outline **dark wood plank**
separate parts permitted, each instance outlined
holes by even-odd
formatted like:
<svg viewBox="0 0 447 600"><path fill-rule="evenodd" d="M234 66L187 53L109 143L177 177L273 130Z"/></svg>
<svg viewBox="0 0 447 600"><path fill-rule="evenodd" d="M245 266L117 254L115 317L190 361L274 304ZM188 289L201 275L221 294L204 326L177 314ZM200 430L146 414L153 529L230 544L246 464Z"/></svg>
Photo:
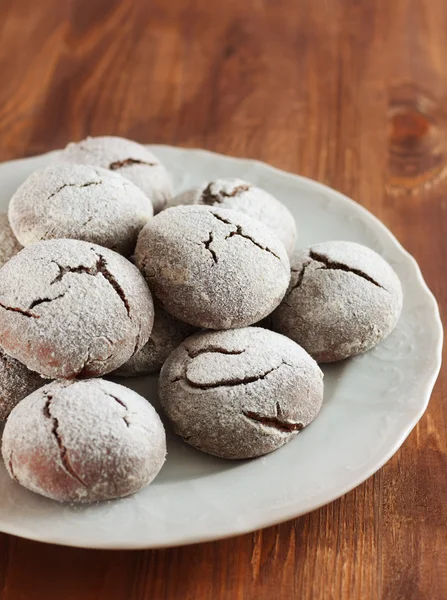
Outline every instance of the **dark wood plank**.
<svg viewBox="0 0 447 600"><path fill-rule="evenodd" d="M38 6L29 0L0 0L0 160L30 155L63 146L68 140L111 132L143 141L203 147L225 153L253 157L325 182L359 201L387 224L418 261L446 316L447 308L447 185L447 80L445 76L447 5L443 0L302 0L254 0L217 2L190 0L120 2L116 0L75 1L41 0ZM0 535L0 596L5 599L128 599L235 600L244 599L357 600L441 600L447 597L446 419L447 375L442 373L427 413L398 454L373 478L337 502L289 523L230 540L182 548L142 552L101 552L48 546Z"/></svg>

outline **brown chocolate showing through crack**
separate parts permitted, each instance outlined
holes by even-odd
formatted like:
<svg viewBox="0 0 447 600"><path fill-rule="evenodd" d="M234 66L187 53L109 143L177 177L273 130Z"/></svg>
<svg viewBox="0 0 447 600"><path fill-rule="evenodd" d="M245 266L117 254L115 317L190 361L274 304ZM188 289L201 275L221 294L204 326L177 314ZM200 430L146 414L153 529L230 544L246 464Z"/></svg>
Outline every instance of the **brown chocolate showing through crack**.
<svg viewBox="0 0 447 600"><path fill-rule="evenodd" d="M97 274L90 267L86 267L82 265L75 267L71 267L69 266L63 267L54 261L51 261L56 264L59 269L59 274L50 282L50 286L51 285L60 281L61 281L65 274L70 273L86 273L92 275Z"/></svg>
<svg viewBox="0 0 447 600"><path fill-rule="evenodd" d="M96 264L97 271L103 275L103 276L109 283L113 288L125 306L128 317L130 318L130 307L124 291L113 275L110 272L107 268L107 261L103 256L99 254L98 256L98 260Z"/></svg>
<svg viewBox="0 0 447 600"><path fill-rule="evenodd" d="M261 245L255 240L250 236L248 234L244 233L241 226L237 225L236 227L237 227L236 231L234 231L227 235L225 239L227 239L237 235L242 237L250 241L256 246L265 251L268 252L274 256L280 261L280 257L274 252L269 248Z"/></svg>
<svg viewBox="0 0 447 600"><path fill-rule="evenodd" d="M218 258L216 252L212 249L210 248L210 244L214 241L213 232L211 232L210 231L208 240L207 240L203 242L205 247L210 253L215 264L216 263L218 262Z"/></svg>
<svg viewBox="0 0 447 600"><path fill-rule="evenodd" d="M278 365L258 375L248 376L243 378L227 379L213 383L199 384L192 381L188 378L187 373L173 380L172 383L183 379L192 387L205 390L214 388L225 387L231 387L248 384L265 379L270 374L283 366L289 364L283 361Z"/></svg>
<svg viewBox="0 0 447 600"><path fill-rule="evenodd" d="M68 290L64 292L53 298L45 298L37 299L32 302L29 307L29 310L41 304L46 303L52 302L54 300L64 297ZM38 317L38 314L34 316Z"/></svg>
<svg viewBox="0 0 447 600"><path fill-rule="evenodd" d="M127 412L128 408L126 404L121 400L117 397L112 395L113 394L108 393L107 395L120 405L126 409ZM122 418L125 423L127 427L130 427L130 423L128 418L127 416L123 416Z"/></svg>
<svg viewBox="0 0 447 600"><path fill-rule="evenodd" d="M215 346L211 345L206 347L195 350L186 349L188 356L192 359L202 354L206 354L211 353L227 355L239 355L245 352L245 349L239 350L230 350L223 348L219 346ZM211 386L205 386L192 383L188 380L186 372L188 367L186 364L185 372L172 380L171 379L171 384L180 381L185 381L194 387L198 387L204 389L211 387L218 387L226 384L216 384L218 385L211 384ZM238 385L239 381L231 385Z"/></svg>
<svg viewBox="0 0 447 600"><path fill-rule="evenodd" d="M296 423L283 420L278 417L271 417L260 415L252 411L244 411L243 414L246 418L259 423L267 427L272 427L282 432L286 433L290 433L302 430L304 426L302 423Z"/></svg>
<svg viewBox="0 0 447 600"><path fill-rule="evenodd" d="M48 200L56 195L64 189L68 187L83 188L95 185L99 185L103 182L100 180L101 181L87 182L83 184L69 184L71 183L64 184L58 188L52 193L48 196Z"/></svg>
<svg viewBox="0 0 447 600"><path fill-rule="evenodd" d="M331 260L325 256L314 251L310 250L309 257L314 260L323 264L325 269L332 270L340 270L354 274L368 281L381 289L385 289L376 281L368 275L362 271L357 269L351 268L345 264L336 262Z"/></svg>
<svg viewBox="0 0 447 600"><path fill-rule="evenodd" d="M138 159L128 158L123 160L117 161L110 163L108 168L111 170L117 170L126 167L136 165L157 166L157 163L148 162Z"/></svg>
<svg viewBox="0 0 447 600"><path fill-rule="evenodd" d="M47 399L44 406L43 411L44 416L52 421L52 428L51 432L55 439L58 447L62 464L66 472L82 486L85 487L87 486L76 472L71 464L67 450L63 443L63 440L59 431L59 424L58 419L51 414L50 408L53 396L46 394Z"/></svg>
<svg viewBox="0 0 447 600"><path fill-rule="evenodd" d="M309 261L303 263L303 264L300 271L299 271L296 283L290 288L289 293L293 290L301 286L304 276L306 268L311 264L311 263L310 259ZM296 272L298 271L294 271L292 268L292 272Z"/></svg>
<svg viewBox="0 0 447 600"><path fill-rule="evenodd" d="M76 267L66 266L62 266L56 263L59 269L59 273L50 283L51 285L61 281L64 276L68 273L84 273L93 276L100 274L104 277L113 288L123 303L130 319L130 307L124 291L115 278L110 272L107 267L107 261L101 254L97 254L94 248L91 248L97 256L96 264L92 267L88 267L81 265ZM43 301L51 301L51 299L45 299L36 301L37 305ZM31 313L27 316L36 316ZM34 302L31 306L35 306Z"/></svg>
<svg viewBox="0 0 447 600"><path fill-rule="evenodd" d="M225 198L235 197L250 189L250 186L247 184L242 184L236 187L229 193L222 190L214 194L211 190L213 184L212 182L202 191L201 198L202 204L212 206L223 202Z"/></svg>
<svg viewBox="0 0 447 600"><path fill-rule="evenodd" d="M35 318L39 318L39 315L34 314L30 312L27 310L16 307L13 307L7 306L0 302L0 307L8 311L16 312L28 317Z"/></svg>
<svg viewBox="0 0 447 600"><path fill-rule="evenodd" d="M186 348L188 354L190 358L194 358L202 354L207 353L218 353L228 355L239 355L245 352L245 349L239 350L230 350L217 346L210 345L204 348L201 348L197 350L191 350Z"/></svg>
<svg viewBox="0 0 447 600"><path fill-rule="evenodd" d="M280 261L280 257L268 247L265 247L260 244L254 239L243 231L241 226L235 224L221 216L213 212L210 213L218 220L226 224L236 228L236 229L228 234L225 238L226 239L230 238L234 236L239 236L244 238L252 242L256 246L261 249L271 254Z"/></svg>

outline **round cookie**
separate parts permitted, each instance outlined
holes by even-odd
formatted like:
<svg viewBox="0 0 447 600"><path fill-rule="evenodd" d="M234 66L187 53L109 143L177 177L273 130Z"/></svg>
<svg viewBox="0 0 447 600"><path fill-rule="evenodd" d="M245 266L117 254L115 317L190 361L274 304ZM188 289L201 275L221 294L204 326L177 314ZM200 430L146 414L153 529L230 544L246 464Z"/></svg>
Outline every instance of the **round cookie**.
<svg viewBox="0 0 447 600"><path fill-rule="evenodd" d="M69 143L63 151L58 154L56 160L61 163L92 165L115 171L138 186L151 199L155 214L163 209L168 201L172 196L172 185L167 171L155 155L144 146L128 139L111 136L104 136L100 137L89 137L79 142Z"/></svg>
<svg viewBox="0 0 447 600"><path fill-rule="evenodd" d="M128 377L138 376L153 373L159 371L169 354L187 337L195 333L196 328L175 318L165 311L157 305L155 307L154 322L150 338L144 347L127 361L127 362L112 373L113 376Z"/></svg>
<svg viewBox="0 0 447 600"><path fill-rule="evenodd" d="M122 256L110 250L78 240L50 240L28 246L4 265L0 272L0 345L6 353L47 378L67 378L97 376L113 371L125 362L148 341L153 322L153 304L149 289L138 269Z"/></svg>
<svg viewBox="0 0 447 600"><path fill-rule="evenodd" d="M292 439L317 416L323 401L323 374L314 360L299 346L286 337L261 328L252 327L234 330L197 333L184 341L168 358L161 371L159 391L162 406L177 433L189 444L202 451L225 458L236 459L256 457L277 449Z"/></svg>
<svg viewBox="0 0 447 600"><path fill-rule="evenodd" d="M15 236L10 226L7 213L0 213L0 268L13 256L19 252L23 248Z"/></svg>
<svg viewBox="0 0 447 600"><path fill-rule="evenodd" d="M0 421L5 421L13 408L17 404L25 397L40 387L45 384L45 380L38 374L30 370L24 365L15 359L9 356L0 348Z"/></svg>
<svg viewBox="0 0 447 600"><path fill-rule="evenodd" d="M94 502L127 496L140 490L153 480L163 465L166 454L166 444L164 428L154 408L143 398L128 388L100 379L66 382L54 382L41 388L25 398L12 411L5 426L2 442L2 455L10 477L29 490L60 502Z"/></svg>
<svg viewBox="0 0 447 600"><path fill-rule="evenodd" d="M319 362L334 362L367 351L386 337L394 328L399 318L402 306L402 291L399 279L389 264L373 250L353 242L331 241L314 245L308 249L297 252L292 261L292 276L289 288L284 300L272 316L273 328L297 342Z"/></svg>
<svg viewBox="0 0 447 600"><path fill-rule="evenodd" d="M236 210L249 215L271 228L283 243L289 256L293 254L296 238L296 226L294 218L290 212L284 205L268 192L245 181L238 179L218 179L177 195L168 202L168 206L198 204Z"/></svg>
<svg viewBox="0 0 447 600"><path fill-rule="evenodd" d="M165 310L181 320L199 327L215 329L225 329L247 326L259 321L273 310L280 302L286 291L290 277L290 265L284 246L271 230L254 219L236 211L200 206L179 206L165 210L149 222L140 233L135 252L136 263L147 279L149 286Z"/></svg>
<svg viewBox="0 0 447 600"><path fill-rule="evenodd" d="M127 256L134 251L138 233L153 215L152 204L145 194L136 186L126 179L115 173L100 168L83 165L52 165L31 174L13 195L9 207L9 218L11 226L20 243L25 246L42 240L66 238L83 240L107 247Z"/></svg>

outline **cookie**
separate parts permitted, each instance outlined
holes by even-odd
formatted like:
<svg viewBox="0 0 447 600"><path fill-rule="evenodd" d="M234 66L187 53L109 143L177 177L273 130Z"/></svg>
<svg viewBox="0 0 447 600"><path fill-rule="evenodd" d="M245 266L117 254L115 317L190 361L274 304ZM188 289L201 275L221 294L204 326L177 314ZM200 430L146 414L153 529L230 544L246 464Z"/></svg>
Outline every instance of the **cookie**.
<svg viewBox="0 0 447 600"><path fill-rule="evenodd" d="M13 256L19 252L23 248L15 236L10 226L7 213L0 213L0 268Z"/></svg>
<svg viewBox="0 0 447 600"><path fill-rule="evenodd" d="M0 271L0 346L11 356L42 375L51 379L98 376L113 371L125 362L148 341L153 321L153 304L149 289L138 269L122 256L105 248L77 240L50 240L28 246L4 265Z"/></svg>
<svg viewBox="0 0 447 600"><path fill-rule="evenodd" d="M116 251L127 256L133 253L139 231L153 215L152 204L145 194L136 186L116 173L101 168L82 165L53 165L32 173L18 189L11 199L8 213L11 226L20 243L25 246L42 240L66 238L82 240L98 244Z"/></svg>
<svg viewBox="0 0 447 600"><path fill-rule="evenodd" d="M143 348L133 356L123 365L111 374L114 376L131 377L154 373L159 371L169 354L187 337L195 333L196 328L173 317L157 305L155 307L154 322L151 334L149 340Z"/></svg>
<svg viewBox="0 0 447 600"><path fill-rule="evenodd" d="M302 346L319 362L334 362L367 351L391 333L399 318L402 306L402 288L398 277L390 265L379 255L371 249L353 242L331 241L313 245L308 249L297 252L292 261L292 276L289 288L284 300L272 316L272 323L275 330L291 338Z"/></svg>
<svg viewBox="0 0 447 600"><path fill-rule="evenodd" d="M76 163L105 168L118 173L132 182L142 190L151 199L155 214L163 209L168 201L172 196L172 185L168 173L155 155L144 146L128 139L111 136L89 137L79 142L69 143L66 147L56 158L57 162L72 164Z"/></svg>
<svg viewBox="0 0 447 600"><path fill-rule="evenodd" d="M164 428L154 408L143 398L128 388L100 379L66 382L54 382L39 389L20 402L12 411L5 426L2 442L2 453L6 468L11 478L29 490L60 502L92 502L113 499L133 494L149 484L158 473L164 462L166 454L166 444Z"/></svg>
<svg viewBox="0 0 447 600"><path fill-rule="evenodd" d="M184 341L167 359L161 371L159 386L161 404L175 431L189 444L200 450L223 458L238 459L256 457L275 450L291 440L316 417L322 405L323 393L323 375L317 364L302 348L286 337L261 328L250 327L234 330L197 333Z"/></svg>
<svg viewBox="0 0 447 600"><path fill-rule="evenodd" d="M238 179L218 179L186 191L174 197L168 202L168 206L198 204L236 210L251 216L271 228L284 245L289 256L293 254L296 238L296 225L293 216L285 206L273 196L266 191L245 181Z"/></svg>
<svg viewBox="0 0 447 600"><path fill-rule="evenodd" d="M135 252L136 263L145 276L152 291L164 309L179 319L198 327L217 329L235 328L250 325L262 319L279 304L286 291L290 277L290 265L285 247L271 230L251 217L234 211L203 206L178 206L166 210L156 216L144 227L139 236Z"/></svg>

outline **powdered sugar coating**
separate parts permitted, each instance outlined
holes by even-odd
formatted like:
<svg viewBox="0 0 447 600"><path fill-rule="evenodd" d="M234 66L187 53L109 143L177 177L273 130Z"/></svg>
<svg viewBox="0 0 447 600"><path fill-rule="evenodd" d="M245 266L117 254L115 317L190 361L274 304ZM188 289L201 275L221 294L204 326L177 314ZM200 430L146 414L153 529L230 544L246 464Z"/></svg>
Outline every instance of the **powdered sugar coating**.
<svg viewBox="0 0 447 600"><path fill-rule="evenodd" d="M148 341L153 322L153 305L151 295L146 283L136 267L120 255L105 248L77 240L50 240L28 246L4 265L0 271L0 344L8 354L22 362L30 369L50 378L65 378L97 376L110 372L124 363Z"/></svg>
<svg viewBox="0 0 447 600"><path fill-rule="evenodd" d="M13 256L19 252L22 248L22 246L15 236L10 226L7 213L0 213L0 268Z"/></svg>
<svg viewBox="0 0 447 600"><path fill-rule="evenodd" d="M113 376L130 377L153 373L159 371L169 354L187 337L195 333L196 328L177 319L162 309L160 306L156 305L155 308L153 328L149 339L145 346L133 356L123 365L113 372Z"/></svg>
<svg viewBox="0 0 447 600"><path fill-rule="evenodd" d="M302 348L286 337L261 328L250 327L236 330L197 333L186 340L169 356L162 369L159 382L159 390L161 403L175 430L185 441L199 450L225 458L237 459L259 456L275 450L292 439L317 416L323 401L323 375L317 364Z"/></svg>
<svg viewBox="0 0 447 600"><path fill-rule="evenodd" d="M135 493L150 483L162 467L166 454L166 444L164 428L154 408L143 398L128 388L100 379L82 381L54 382L41 388L21 401L13 410L5 426L2 442L2 455L10 477L31 491L61 502L91 502L112 499Z"/></svg>
<svg viewBox="0 0 447 600"><path fill-rule="evenodd" d="M280 302L286 290L290 277L290 265L284 246L271 230L254 219L239 212L203 206L178 206L166 210L156 216L144 227L139 236L135 253L136 263L145 276L153 293L165 309L182 321L204 328L223 329L247 326L260 320L272 311Z"/></svg>
<svg viewBox="0 0 447 600"><path fill-rule="evenodd" d="M334 241L317 244L306 250L298 251L292 260L292 276L289 289L282 303L272 315L273 328L301 345L319 362L332 362L367 351L386 337L394 328L400 316L402 305L402 288L398 277L389 264L373 250L353 242Z"/></svg>
<svg viewBox="0 0 447 600"><path fill-rule="evenodd" d="M98 244L128 256L134 251L138 233L153 215L153 209L150 200L138 187L118 174L101 168L74 164L76 165L53 165L32 173L18 189L11 199L8 213L12 229L19 240L24 246L43 240L65 238L82 240Z"/></svg>
<svg viewBox="0 0 447 600"><path fill-rule="evenodd" d="M30 370L24 365L15 359L9 356L0 348L0 421L4 421L8 416L15 405L28 395L43 385L45 381L40 375Z"/></svg>
<svg viewBox="0 0 447 600"><path fill-rule="evenodd" d="M284 245L289 256L293 255L296 239L296 224L293 216L283 204L265 190L243 180L237 179L219 179L186 191L174 197L168 202L168 206L198 204L236 210L249 215L272 229Z"/></svg>
<svg viewBox="0 0 447 600"><path fill-rule="evenodd" d="M128 139L112 136L103 136L99 137L89 137L79 142L71 142L66 147L56 158L57 162L73 164L86 164L116 171L139 187L151 199L155 214L163 209L168 201L172 196L172 185L167 171L154 154L142 145Z"/></svg>

